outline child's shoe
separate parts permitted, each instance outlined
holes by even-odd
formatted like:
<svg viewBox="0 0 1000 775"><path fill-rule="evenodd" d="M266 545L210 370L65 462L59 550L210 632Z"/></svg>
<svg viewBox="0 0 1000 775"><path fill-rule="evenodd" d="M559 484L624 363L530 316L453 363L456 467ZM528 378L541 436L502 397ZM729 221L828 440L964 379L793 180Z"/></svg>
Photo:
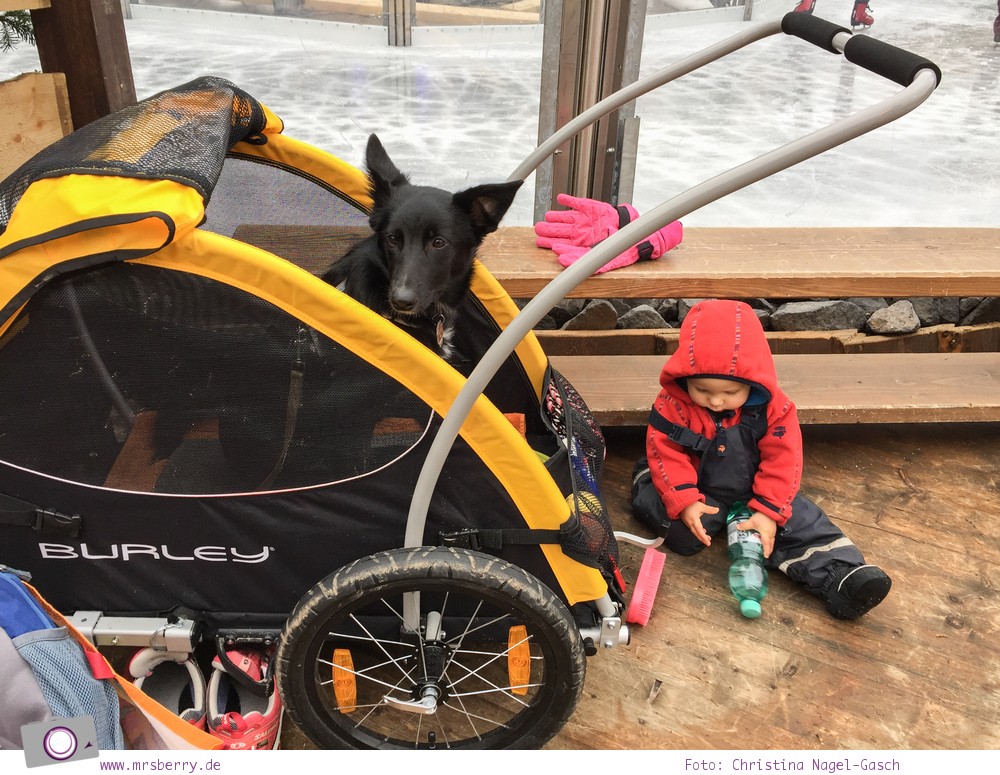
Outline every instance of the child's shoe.
<svg viewBox="0 0 1000 775"><path fill-rule="evenodd" d="M135 652L127 667L135 685L170 711L199 729L205 729L206 719L205 695L206 689L205 679L192 654L185 652L170 652L147 647Z"/></svg>
<svg viewBox="0 0 1000 775"><path fill-rule="evenodd" d="M883 570L873 565L849 566L843 565L835 574L825 595L828 612L837 619L854 619L860 617L880 603L887 595L891 587L891 579Z"/></svg>
<svg viewBox="0 0 1000 775"><path fill-rule="evenodd" d="M851 17L851 28L862 27L869 27L873 25L874 19L870 14L867 0L856 0Z"/></svg>
<svg viewBox="0 0 1000 775"><path fill-rule="evenodd" d="M797 12L809 14L813 13L816 0L800 0L793 10L793 12Z"/></svg>
<svg viewBox="0 0 1000 775"><path fill-rule="evenodd" d="M267 698L241 685L228 674L219 656L215 656L212 665L213 669L208 684L207 696L208 712L208 733L224 742L226 749L239 750L275 749L279 747L282 716L282 704L272 678L272 691ZM267 658L258 651L250 649L235 649L227 652L228 660L254 684L260 684L267 671Z"/></svg>

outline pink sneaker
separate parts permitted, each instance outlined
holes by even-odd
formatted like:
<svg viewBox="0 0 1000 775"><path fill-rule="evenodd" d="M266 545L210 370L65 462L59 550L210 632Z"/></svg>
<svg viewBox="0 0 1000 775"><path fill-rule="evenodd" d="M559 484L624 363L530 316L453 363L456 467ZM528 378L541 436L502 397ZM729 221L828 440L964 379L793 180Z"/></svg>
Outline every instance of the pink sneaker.
<svg viewBox="0 0 1000 775"><path fill-rule="evenodd" d="M205 702L206 684L205 679L192 654L185 652L170 652L147 647L137 651L130 660L128 668L135 685L171 712L200 729L206 729L206 709Z"/></svg>
<svg viewBox="0 0 1000 775"><path fill-rule="evenodd" d="M255 684L261 684L267 673L269 655L257 650L246 648L227 651L230 669L241 672L248 679L243 682L229 673L218 655L213 659L211 676L208 683L207 693L208 733L224 742L226 750L263 750L279 748L283 707L272 678L268 679L273 690L267 698L249 687Z"/></svg>

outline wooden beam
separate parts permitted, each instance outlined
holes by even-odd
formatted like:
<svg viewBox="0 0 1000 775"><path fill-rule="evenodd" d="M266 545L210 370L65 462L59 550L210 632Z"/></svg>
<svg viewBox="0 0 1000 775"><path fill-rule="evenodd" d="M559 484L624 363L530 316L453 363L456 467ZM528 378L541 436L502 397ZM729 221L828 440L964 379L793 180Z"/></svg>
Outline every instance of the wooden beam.
<svg viewBox="0 0 1000 775"><path fill-rule="evenodd" d="M62 72L66 74L73 124L78 128L136 102L135 90L120 2L100 0L61 0L52 7L31 12L41 68L46 73Z"/></svg>
<svg viewBox="0 0 1000 775"><path fill-rule="evenodd" d="M581 298L825 298L932 296L951 297L1000 295L1000 274L997 261L1000 229L931 227L793 228L692 227L685 230L683 242L657 261L645 261L587 278L568 295ZM552 251L535 247L536 235L531 227L504 227L486 238L478 256L513 298L530 298L562 271Z"/></svg>
<svg viewBox="0 0 1000 775"><path fill-rule="evenodd" d="M30 10L46 8L50 7L50 0L0 0L0 12L19 10Z"/></svg>
<svg viewBox="0 0 1000 775"><path fill-rule="evenodd" d="M645 261L588 278L568 295L577 298L799 298L1000 296L1000 228L934 227L789 228L695 227L686 229L682 244L656 261ZM512 298L531 298L563 271L551 250L537 248L532 227L503 227L486 238L477 256ZM238 229L236 237L311 269L318 263L328 264L343 255L343 227L245 224Z"/></svg>
<svg viewBox="0 0 1000 775"><path fill-rule="evenodd" d="M65 76L61 73L28 73L0 84L0 103L5 107L0 113L0 180L4 179L35 154L73 130Z"/></svg>
<svg viewBox="0 0 1000 775"><path fill-rule="evenodd" d="M972 422L995 422L1000 420L1000 353L891 353L883 354L775 355L775 363L782 387L796 404L802 424ZM574 385L600 424L607 426L645 426L652 403L660 389L658 378L665 359L661 356L554 356L551 364Z"/></svg>

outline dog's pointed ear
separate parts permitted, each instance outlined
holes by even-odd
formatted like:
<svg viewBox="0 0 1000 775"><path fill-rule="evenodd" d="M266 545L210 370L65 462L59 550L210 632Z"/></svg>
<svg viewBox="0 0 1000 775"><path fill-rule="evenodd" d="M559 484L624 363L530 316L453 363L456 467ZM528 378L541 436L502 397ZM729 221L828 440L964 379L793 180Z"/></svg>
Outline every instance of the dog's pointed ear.
<svg viewBox="0 0 1000 775"><path fill-rule="evenodd" d="M469 214L478 240L495 230L512 203L515 195L524 181L517 180L499 184L484 184L453 194L453 204Z"/></svg>
<svg viewBox="0 0 1000 775"><path fill-rule="evenodd" d="M378 137L374 133L369 136L367 144L365 158L366 167L371 184L371 195L376 202L389 195L393 188L409 183L408 177L399 170L391 160Z"/></svg>

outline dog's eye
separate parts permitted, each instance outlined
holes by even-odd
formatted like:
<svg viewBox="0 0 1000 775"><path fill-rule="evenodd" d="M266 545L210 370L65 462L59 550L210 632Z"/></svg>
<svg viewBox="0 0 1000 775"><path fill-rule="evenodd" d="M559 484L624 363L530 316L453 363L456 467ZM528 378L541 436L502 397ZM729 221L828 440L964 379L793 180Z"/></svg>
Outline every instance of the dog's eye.
<svg viewBox="0 0 1000 775"><path fill-rule="evenodd" d="M396 236L392 234L387 234L385 237L385 242L390 246L394 247L398 245L398 240Z"/></svg>
<svg viewBox="0 0 1000 775"><path fill-rule="evenodd" d="M442 237L434 237L431 242L431 246L436 249L444 248L448 244L446 239Z"/></svg>

